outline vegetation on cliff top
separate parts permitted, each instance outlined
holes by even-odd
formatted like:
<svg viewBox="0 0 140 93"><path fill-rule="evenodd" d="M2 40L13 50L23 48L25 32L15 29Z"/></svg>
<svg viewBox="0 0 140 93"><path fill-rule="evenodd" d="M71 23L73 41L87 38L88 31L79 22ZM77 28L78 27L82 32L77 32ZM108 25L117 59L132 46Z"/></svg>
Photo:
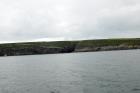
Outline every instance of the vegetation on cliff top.
<svg viewBox="0 0 140 93"><path fill-rule="evenodd" d="M7 56L16 55L24 55L41 54L57 53L61 53L78 52L95 51L99 51L114 50L131 49L140 49L140 39L138 38L130 38L126 39L106 39L90 40L72 41L65 41L47 42L32 42L18 43L14 43L0 44L0 56L9 55Z"/></svg>
<svg viewBox="0 0 140 93"><path fill-rule="evenodd" d="M18 43L14 43L0 44L0 49L13 48L25 48L40 47L44 47L42 46L52 48L58 47L62 48L63 47L69 47L67 46L72 47L70 46L75 47L73 46L77 47L75 46L80 47L95 47L110 46L117 46L123 44L128 45L132 45L132 46L136 45L140 45L140 38L132 38L128 39L104 39L90 40L74 41L63 41L47 42L32 42Z"/></svg>

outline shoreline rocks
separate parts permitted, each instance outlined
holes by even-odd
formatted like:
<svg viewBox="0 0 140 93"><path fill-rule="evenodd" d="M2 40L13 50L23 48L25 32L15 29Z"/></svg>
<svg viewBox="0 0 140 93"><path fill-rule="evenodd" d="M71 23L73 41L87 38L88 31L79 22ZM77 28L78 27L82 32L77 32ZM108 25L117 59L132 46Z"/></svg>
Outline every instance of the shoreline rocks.
<svg viewBox="0 0 140 93"><path fill-rule="evenodd" d="M28 55L45 54L49 54L64 53L81 52L89 52L104 51L121 50L138 49L140 49L140 39L136 38L137 39L133 38L135 39L110 39L92 40L74 41L66 41L48 42L32 42L18 43L0 44L0 56L11 56Z"/></svg>
<svg viewBox="0 0 140 93"><path fill-rule="evenodd" d="M62 47L64 48L56 47L40 47L24 48L20 48L14 49L14 48L12 49L8 48L10 49L6 49L0 50L0 56L13 56L24 55L28 55L43 54L51 54L60 53L64 53L79 52L89 52L104 51L119 50L123 50L136 49L140 49L140 46L103 46L101 47L84 47L80 48L70 47Z"/></svg>

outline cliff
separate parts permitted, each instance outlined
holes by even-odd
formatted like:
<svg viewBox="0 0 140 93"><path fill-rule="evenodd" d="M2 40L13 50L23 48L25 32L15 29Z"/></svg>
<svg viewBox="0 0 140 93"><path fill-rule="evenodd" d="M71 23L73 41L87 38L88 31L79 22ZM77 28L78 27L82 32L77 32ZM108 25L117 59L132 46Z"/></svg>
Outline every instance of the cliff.
<svg viewBox="0 0 140 93"><path fill-rule="evenodd" d="M10 56L23 55L27 55L44 54L63 53L78 52L83 52L98 51L102 51L117 50L121 50L136 49L140 49L140 39L138 38L132 38L128 39L107 39L91 40L73 41L67 41L49 42L32 42L20 43L16 43L0 44L0 56Z"/></svg>

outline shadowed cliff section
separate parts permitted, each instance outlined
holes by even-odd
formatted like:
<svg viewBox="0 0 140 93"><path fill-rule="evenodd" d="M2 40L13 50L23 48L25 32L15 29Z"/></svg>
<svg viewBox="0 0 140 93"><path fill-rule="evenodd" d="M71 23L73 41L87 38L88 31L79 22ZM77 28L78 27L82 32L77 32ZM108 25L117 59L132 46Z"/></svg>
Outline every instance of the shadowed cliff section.
<svg viewBox="0 0 140 93"><path fill-rule="evenodd" d="M16 43L0 44L0 56L8 56L25 55L29 55L42 54L46 54L63 53L80 52L100 51L118 50L138 49L140 49L140 39L138 38L132 38L128 39L105 39L91 40L73 41L66 41L48 42L32 42L20 43Z"/></svg>

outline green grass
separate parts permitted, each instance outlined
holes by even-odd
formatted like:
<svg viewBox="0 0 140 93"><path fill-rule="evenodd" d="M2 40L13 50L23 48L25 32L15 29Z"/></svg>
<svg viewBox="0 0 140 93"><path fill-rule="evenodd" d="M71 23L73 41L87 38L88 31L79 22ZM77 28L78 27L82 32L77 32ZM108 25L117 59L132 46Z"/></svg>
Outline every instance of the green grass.
<svg viewBox="0 0 140 93"><path fill-rule="evenodd" d="M96 47L109 46L117 46L122 44L129 45L133 45L131 46L136 45L140 45L140 39L101 39L99 40L88 40L80 41L77 46L80 47Z"/></svg>
<svg viewBox="0 0 140 93"><path fill-rule="evenodd" d="M47 47L61 47L59 48L64 47L95 47L110 46L117 46L122 44L134 46L135 45L140 45L140 39L138 38L129 38L131 39L127 38L129 39L106 39L90 40L74 41L64 41L48 42L33 42L17 43L12 43L4 44L0 44L0 49L7 49L11 48L9 49L14 48L14 49L21 48L25 48L40 47L44 47L42 46Z"/></svg>

